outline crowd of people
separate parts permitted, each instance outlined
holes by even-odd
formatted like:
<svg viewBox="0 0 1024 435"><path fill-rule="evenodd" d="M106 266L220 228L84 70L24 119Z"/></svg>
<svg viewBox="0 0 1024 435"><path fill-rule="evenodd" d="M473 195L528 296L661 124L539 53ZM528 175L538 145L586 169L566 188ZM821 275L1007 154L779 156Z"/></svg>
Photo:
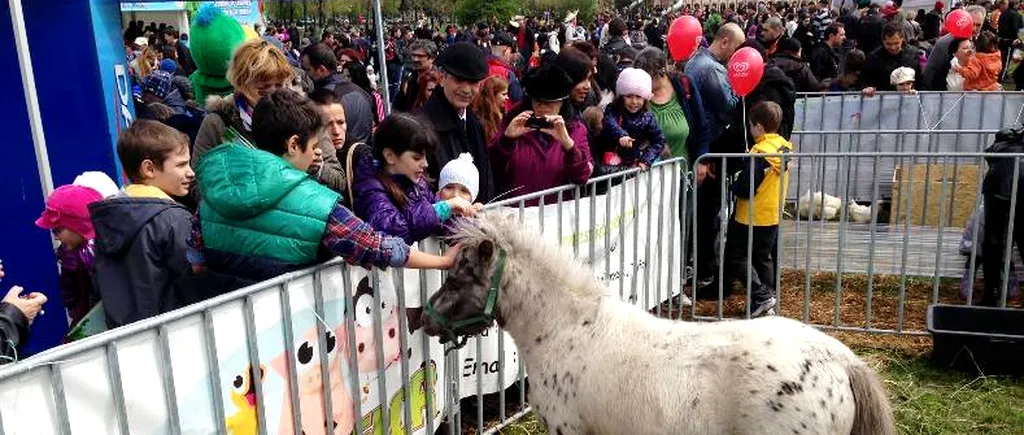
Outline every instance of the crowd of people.
<svg viewBox="0 0 1024 435"><path fill-rule="evenodd" d="M451 233L461 219L475 215L484 203L506 196L525 195L568 184L585 184L591 177L628 170L646 171L658 161L683 156L689 163L710 152L751 153L727 174L713 161L692 166L699 205L696 218L697 296L717 295L719 267L727 281L750 279L753 316L775 312L773 254L779 220L777 199L789 183L785 162L761 155L798 151L790 141L797 92L855 91L871 97L876 91L995 90L1015 82L1019 73L1004 81L1007 64L1013 63L1022 19L1012 2L965 6L974 21L974 37L961 40L941 31L947 6L939 0L932 11L907 11L897 2L881 6L865 1L838 11L822 3L741 3L667 9L609 11L584 24L575 14L516 17L505 23L483 22L468 26L391 23L385 33L383 65L378 65L372 29L342 20L325 29L277 23L258 27L242 26L214 6L203 6L186 35L170 27L132 23L124 35L135 84L137 121L119 135L116 151L128 183L121 190L103 174L91 172L52 193L37 224L61 240L62 294L72 326L101 304L106 327L115 328L338 256L363 267L450 268L457 248L440 257L417 250L418 241ZM35 292L26 299L13 290L0 308L0 327L6 355L11 355L45 297ZM742 47L754 47L766 61L765 75L743 104L730 85L724 65ZM666 49L666 26L679 14L692 14L703 22L705 39L692 58L672 62ZM722 207L720 177L729 178L736 205L728 222L726 256L720 259L716 247ZM746 269L747 232L753 232L752 272ZM555 194L528 203L557 201Z"/></svg>

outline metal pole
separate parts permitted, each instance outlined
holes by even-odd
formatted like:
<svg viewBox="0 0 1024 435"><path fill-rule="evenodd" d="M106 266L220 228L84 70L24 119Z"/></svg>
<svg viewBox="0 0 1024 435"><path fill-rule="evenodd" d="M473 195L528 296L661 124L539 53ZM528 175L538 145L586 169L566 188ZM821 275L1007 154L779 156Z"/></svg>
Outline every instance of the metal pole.
<svg viewBox="0 0 1024 435"><path fill-rule="evenodd" d="M374 21L376 29L377 47L378 63L379 61L378 72L383 80L381 89L380 90L382 99L384 102L385 115L390 114L391 110L390 103L391 99L389 93L389 87L387 71L387 66L385 52L385 46L382 15L381 9L380 0L372 0L374 11Z"/></svg>
<svg viewBox="0 0 1024 435"><path fill-rule="evenodd" d="M47 150L36 91L34 75L27 37L21 0L9 0L9 6L11 13L12 25L27 108L39 176L45 199L54 190Z"/></svg>

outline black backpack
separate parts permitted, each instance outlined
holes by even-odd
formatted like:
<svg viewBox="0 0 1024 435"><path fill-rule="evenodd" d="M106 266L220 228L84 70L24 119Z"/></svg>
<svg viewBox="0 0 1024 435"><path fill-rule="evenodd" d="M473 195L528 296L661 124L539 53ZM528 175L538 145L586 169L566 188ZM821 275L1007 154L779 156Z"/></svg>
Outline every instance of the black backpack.
<svg viewBox="0 0 1024 435"><path fill-rule="evenodd" d="M1008 157L989 156L985 158L989 167L983 181L983 192L1008 200L1013 192L1014 158ZM996 134L993 144L985 149L985 153L1005 153L1009 154L1024 153L1024 128L1002 130ZM1024 183L1018 182L1018 194L1024 193ZM1024 177L1024 167L1018 172L1018 178ZM1024 156L1019 161L1024 164Z"/></svg>

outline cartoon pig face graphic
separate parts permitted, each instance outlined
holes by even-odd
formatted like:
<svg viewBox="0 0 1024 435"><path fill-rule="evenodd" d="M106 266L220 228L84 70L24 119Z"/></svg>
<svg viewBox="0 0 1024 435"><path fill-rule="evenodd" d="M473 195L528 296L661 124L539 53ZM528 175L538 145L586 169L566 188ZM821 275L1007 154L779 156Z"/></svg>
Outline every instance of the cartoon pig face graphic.
<svg viewBox="0 0 1024 435"><path fill-rule="evenodd" d="M290 387L287 382L283 401L279 434L325 435L346 435L351 433L354 425L353 406L352 399L341 372L340 364L347 352L344 336L345 328L344 323L335 330L326 330L324 334L325 349L321 349L315 325L304 333L303 340L295 342L295 349L288 350L274 358L272 365L275 371L287 381L289 375L287 367L289 361L295 364L297 376L299 408L302 427L301 431L294 430L292 418L292 408ZM332 416L330 421L325 421L324 415L323 396L324 384L321 374L321 351L327 356L330 384Z"/></svg>

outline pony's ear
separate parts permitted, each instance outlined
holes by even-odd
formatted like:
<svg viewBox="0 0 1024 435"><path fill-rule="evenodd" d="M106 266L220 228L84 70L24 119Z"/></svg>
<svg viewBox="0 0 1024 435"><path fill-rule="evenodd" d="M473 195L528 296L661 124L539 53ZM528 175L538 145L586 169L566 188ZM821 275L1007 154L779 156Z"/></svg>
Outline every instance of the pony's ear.
<svg viewBox="0 0 1024 435"><path fill-rule="evenodd" d="M488 262L494 254L495 247L493 242L489 240L483 240L477 248L477 251L479 259L485 262Z"/></svg>

